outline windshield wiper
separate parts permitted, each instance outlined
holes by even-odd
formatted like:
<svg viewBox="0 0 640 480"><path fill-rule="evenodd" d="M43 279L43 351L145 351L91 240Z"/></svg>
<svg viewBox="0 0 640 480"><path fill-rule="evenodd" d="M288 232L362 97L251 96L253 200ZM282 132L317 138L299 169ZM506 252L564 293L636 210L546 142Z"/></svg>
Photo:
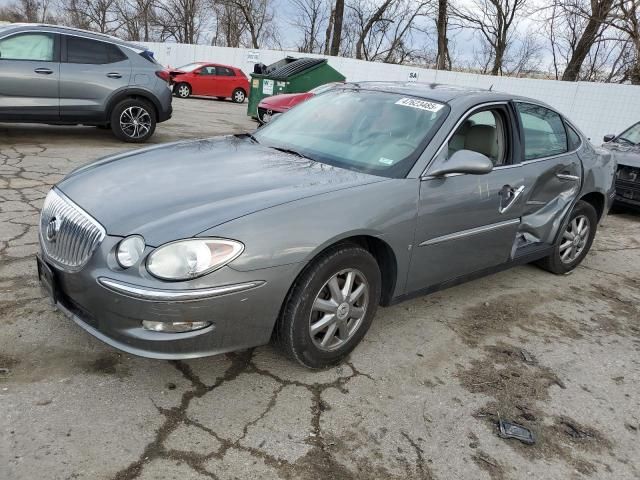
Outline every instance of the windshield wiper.
<svg viewBox="0 0 640 480"><path fill-rule="evenodd" d="M279 151L297 156L301 158L312 160L314 160L307 156L297 151L290 149L279 147L270 147L272 148Z"/></svg>
<svg viewBox="0 0 640 480"><path fill-rule="evenodd" d="M621 140L627 143L632 145L636 145L636 143L624 137L618 137L617 141L618 140Z"/></svg>
<svg viewBox="0 0 640 480"><path fill-rule="evenodd" d="M252 141L258 144L260 144L260 143L256 137L253 134L249 133L242 133L240 134L236 134L235 136L239 138L246 137L250 138Z"/></svg>

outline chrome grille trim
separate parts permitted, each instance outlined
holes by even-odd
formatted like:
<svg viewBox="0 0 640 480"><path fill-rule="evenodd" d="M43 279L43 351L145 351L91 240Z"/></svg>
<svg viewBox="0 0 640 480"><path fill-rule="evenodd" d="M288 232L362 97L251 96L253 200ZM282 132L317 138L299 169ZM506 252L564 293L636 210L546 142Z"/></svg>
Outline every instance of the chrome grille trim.
<svg viewBox="0 0 640 480"><path fill-rule="evenodd" d="M106 235L104 227L60 191L53 189L47 195L41 213L39 235L43 253L50 262L61 269L68 272L76 272L83 268ZM52 219L56 219L56 226L50 227ZM53 235L47 233L50 228Z"/></svg>

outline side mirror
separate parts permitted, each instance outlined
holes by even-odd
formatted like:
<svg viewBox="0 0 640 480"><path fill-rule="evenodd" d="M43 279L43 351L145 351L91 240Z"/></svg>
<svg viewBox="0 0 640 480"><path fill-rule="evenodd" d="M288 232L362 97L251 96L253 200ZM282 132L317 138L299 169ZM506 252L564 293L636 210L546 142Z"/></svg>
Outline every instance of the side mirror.
<svg viewBox="0 0 640 480"><path fill-rule="evenodd" d="M605 143L608 142L612 141L615 137L615 135L613 134L608 134L604 136L603 140Z"/></svg>
<svg viewBox="0 0 640 480"><path fill-rule="evenodd" d="M457 151L447 160L428 173L429 176L442 176L453 173L464 174L469 174L480 175L490 173L494 166L492 161L486 156L480 153L474 151L462 149Z"/></svg>

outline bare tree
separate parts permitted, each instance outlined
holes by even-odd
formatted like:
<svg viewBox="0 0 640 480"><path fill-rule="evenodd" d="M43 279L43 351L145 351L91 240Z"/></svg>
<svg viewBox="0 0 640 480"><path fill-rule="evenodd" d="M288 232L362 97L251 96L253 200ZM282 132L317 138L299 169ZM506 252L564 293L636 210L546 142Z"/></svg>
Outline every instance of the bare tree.
<svg viewBox="0 0 640 480"><path fill-rule="evenodd" d="M635 85L640 85L640 0L617 0L615 7L615 11L609 23L609 25L626 35L630 44L633 58L633 62L629 69L627 76L630 82Z"/></svg>
<svg viewBox="0 0 640 480"><path fill-rule="evenodd" d="M115 6L116 14L122 26L126 32L126 39L133 41L148 41L152 40L153 26L157 21L155 17L154 0L117 0Z"/></svg>
<svg viewBox="0 0 640 480"><path fill-rule="evenodd" d="M527 0L472 0L464 5L454 6L451 11L462 27L470 28L478 32L485 45L483 50L489 54L492 65L490 72L493 75L503 74L505 57L518 22L519 16L524 13Z"/></svg>
<svg viewBox="0 0 640 480"><path fill-rule="evenodd" d="M42 23L57 23L57 21L50 0L18 0L1 10L1 19L6 21L15 22Z"/></svg>
<svg viewBox="0 0 640 480"><path fill-rule="evenodd" d="M335 56L339 55L342 37L342 31L344 15L345 0L336 0L333 10L332 33L332 38L330 52L331 56Z"/></svg>
<svg viewBox="0 0 640 480"><path fill-rule="evenodd" d="M121 23L117 15L116 4L116 0L62 0L60 7L65 24L75 27L99 32L112 34L119 30Z"/></svg>
<svg viewBox="0 0 640 480"><path fill-rule="evenodd" d="M293 26L302 33L302 39L298 46L299 52L312 53L321 53L324 45L326 49L326 39L322 41L320 37L322 29L326 30L325 24L328 20L329 14L327 0L291 0L292 6L297 13L292 22Z"/></svg>
<svg viewBox="0 0 640 480"><path fill-rule="evenodd" d="M208 4L203 0L163 0L160 2L156 2L156 11L154 20L159 30L161 40L172 39L179 43L194 44L200 40L203 26L207 19L210 12Z"/></svg>
<svg viewBox="0 0 640 480"><path fill-rule="evenodd" d="M223 4L236 11L241 17L246 27L250 40L250 47L255 48L259 48L266 43L277 43L278 37L274 22L274 14L271 0L220 0Z"/></svg>

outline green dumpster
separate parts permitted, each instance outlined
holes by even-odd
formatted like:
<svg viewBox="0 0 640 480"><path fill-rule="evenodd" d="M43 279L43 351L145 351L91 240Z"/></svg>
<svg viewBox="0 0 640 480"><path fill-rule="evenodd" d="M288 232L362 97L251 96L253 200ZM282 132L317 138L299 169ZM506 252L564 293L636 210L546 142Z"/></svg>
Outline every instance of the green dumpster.
<svg viewBox="0 0 640 480"><path fill-rule="evenodd" d="M247 115L257 119L257 107L262 99L269 96L285 93L302 93L324 84L332 82L344 82L346 77L337 71L328 64L327 59L287 57L269 66L257 64L251 77L251 86L249 95Z"/></svg>

